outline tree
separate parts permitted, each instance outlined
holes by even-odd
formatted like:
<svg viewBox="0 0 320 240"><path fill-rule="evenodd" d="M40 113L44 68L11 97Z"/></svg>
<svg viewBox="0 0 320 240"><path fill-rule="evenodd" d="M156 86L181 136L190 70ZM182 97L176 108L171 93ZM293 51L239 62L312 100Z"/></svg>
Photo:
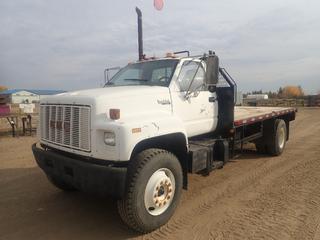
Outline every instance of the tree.
<svg viewBox="0 0 320 240"><path fill-rule="evenodd" d="M268 98L270 99L273 98L277 98L278 96L278 94L279 93L270 91L266 94L268 94Z"/></svg>
<svg viewBox="0 0 320 240"><path fill-rule="evenodd" d="M262 90L257 91L257 90L253 91L252 90L251 94L263 94Z"/></svg>
<svg viewBox="0 0 320 240"><path fill-rule="evenodd" d="M1 86L0 84L0 92L3 91L7 90L8 88L4 86Z"/></svg>
<svg viewBox="0 0 320 240"><path fill-rule="evenodd" d="M304 94L303 90L301 86L287 86L282 89L282 96L288 98L296 98L304 96Z"/></svg>
<svg viewBox="0 0 320 240"><path fill-rule="evenodd" d="M278 97L280 97L280 99L283 95L283 88L280 87L278 91L278 95L277 93Z"/></svg>

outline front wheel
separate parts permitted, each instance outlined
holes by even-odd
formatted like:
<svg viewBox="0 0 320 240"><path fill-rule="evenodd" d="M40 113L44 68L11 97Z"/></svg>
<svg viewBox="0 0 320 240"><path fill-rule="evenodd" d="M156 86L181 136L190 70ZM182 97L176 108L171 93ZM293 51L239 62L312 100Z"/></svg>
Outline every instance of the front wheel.
<svg viewBox="0 0 320 240"><path fill-rule="evenodd" d="M124 198L118 201L118 207L119 213L123 221L131 228L139 232L146 233L154 230L165 224L173 214L176 208L180 198L182 189L182 168L177 158L172 154L164 150L158 149L148 149L138 154L131 163L128 169L128 184L127 191Z"/></svg>

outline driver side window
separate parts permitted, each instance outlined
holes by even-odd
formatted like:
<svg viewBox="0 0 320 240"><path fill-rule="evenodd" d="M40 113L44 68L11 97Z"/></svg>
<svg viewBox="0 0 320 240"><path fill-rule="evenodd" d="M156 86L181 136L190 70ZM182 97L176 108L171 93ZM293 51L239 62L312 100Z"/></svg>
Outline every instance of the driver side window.
<svg viewBox="0 0 320 240"><path fill-rule="evenodd" d="M199 91L204 90L204 76L205 74L202 65L199 66L201 63L193 61L188 61L184 62L179 75L178 79L178 83L181 91L186 91L189 89L190 92L198 90ZM192 85L190 87L190 85L192 81Z"/></svg>

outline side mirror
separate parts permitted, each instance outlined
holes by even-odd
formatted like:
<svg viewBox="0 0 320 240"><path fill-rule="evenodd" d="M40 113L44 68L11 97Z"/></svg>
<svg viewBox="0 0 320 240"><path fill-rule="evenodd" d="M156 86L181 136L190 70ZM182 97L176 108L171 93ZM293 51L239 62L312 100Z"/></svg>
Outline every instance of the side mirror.
<svg viewBox="0 0 320 240"><path fill-rule="evenodd" d="M214 86L218 83L219 71L219 57L213 54L209 54L209 55L206 60L206 76L205 74L206 80L206 84L208 87L213 86Z"/></svg>

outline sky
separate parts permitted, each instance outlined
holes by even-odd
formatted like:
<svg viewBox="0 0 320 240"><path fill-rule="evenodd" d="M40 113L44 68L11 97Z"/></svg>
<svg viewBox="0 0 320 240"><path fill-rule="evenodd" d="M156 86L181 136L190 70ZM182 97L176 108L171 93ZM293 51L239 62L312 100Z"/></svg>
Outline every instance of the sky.
<svg viewBox="0 0 320 240"><path fill-rule="evenodd" d="M139 7L143 13L144 53L150 56L164 56L166 52L188 50L197 55L213 49L220 58L221 66L225 67L237 82L240 90L246 92L254 90L273 91L287 85L300 85L308 95L320 92L320 2L315 0L270 0L266 1L248 0L226 0L222 1L210 0L164 0L164 8L158 12L153 5L153 0L33 0L2 0L0 4L0 84L12 88L73 90L100 87L104 81L103 72L106 67L123 66L130 62L137 60L137 30L135 6Z"/></svg>

